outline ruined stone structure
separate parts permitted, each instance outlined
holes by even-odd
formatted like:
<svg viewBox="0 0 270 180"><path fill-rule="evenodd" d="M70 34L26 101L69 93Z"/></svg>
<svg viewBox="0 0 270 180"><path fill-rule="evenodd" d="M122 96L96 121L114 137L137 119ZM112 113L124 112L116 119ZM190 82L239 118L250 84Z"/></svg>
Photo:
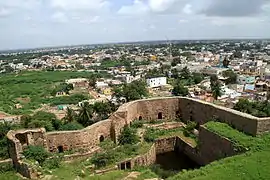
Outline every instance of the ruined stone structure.
<svg viewBox="0 0 270 180"><path fill-rule="evenodd" d="M21 161L23 158L21 154L25 146L30 145L41 145L50 152L63 152L69 150L76 150L82 152L88 156L99 150L98 144L108 138L117 141L117 138L121 130L124 126L129 124L136 119L141 120L173 120L180 117L184 120L189 120L194 121L201 125L214 118L219 121L227 123L238 130L254 136L269 131L270 127L270 118L259 118L230 109L193 99L180 97L175 97L171 98L159 98L135 101L122 105L117 111L111 115L109 119L104 121L99 122L82 130L75 131L55 132L47 132L43 129L27 130L11 131L6 135L10 141L9 151L15 167L20 173L27 177L32 177L31 173L32 173L31 169L26 170L25 165ZM190 146L185 146L187 148L182 148L182 151L189 151L188 153L194 151L193 154L201 158L201 164L212 161L210 156L216 153L216 149L212 151L206 150L210 153L208 158L207 152L200 154L196 153ZM217 146L225 149L220 150L230 156L230 143L226 143L225 141ZM215 136L208 137L205 129L201 129L200 133L205 134L205 138L200 134L200 141L204 143L211 143L207 141ZM73 157L81 157L81 155L75 154ZM178 147L184 147L183 143ZM218 156L214 155L214 160ZM155 150L159 151L157 146ZM209 160L203 160L204 157ZM73 159L70 155L68 158ZM180 142L175 141L176 144ZM201 151L204 151L202 147ZM135 162L140 162L139 160Z"/></svg>

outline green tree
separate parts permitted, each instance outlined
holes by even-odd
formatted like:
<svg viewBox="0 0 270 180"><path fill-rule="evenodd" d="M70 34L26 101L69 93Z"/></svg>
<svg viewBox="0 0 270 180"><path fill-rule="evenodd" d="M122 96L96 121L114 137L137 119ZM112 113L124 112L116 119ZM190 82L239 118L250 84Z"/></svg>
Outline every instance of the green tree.
<svg viewBox="0 0 270 180"><path fill-rule="evenodd" d="M226 84L235 84L237 80L237 74L235 72L231 70L226 70L228 71L223 71L222 73L223 77L227 77L229 79L226 80Z"/></svg>
<svg viewBox="0 0 270 180"><path fill-rule="evenodd" d="M107 102L96 102L93 106L93 110L96 114L97 112L98 118L98 120L103 120L108 118L111 113L115 111L116 107L115 109L114 104Z"/></svg>
<svg viewBox="0 0 270 180"><path fill-rule="evenodd" d="M43 127L48 131L59 130L56 128L59 128L61 123L57 118L55 114L47 112L42 111L38 111L32 116L26 115L22 116L21 125L22 126L25 128L39 128ZM60 125L57 125L58 124Z"/></svg>
<svg viewBox="0 0 270 180"><path fill-rule="evenodd" d="M211 76L210 81L210 83L212 94L215 100L219 99L217 98L220 97L222 95L221 92L221 85L219 81L217 76L215 75L213 76Z"/></svg>
<svg viewBox="0 0 270 180"><path fill-rule="evenodd" d="M76 114L72 109L68 107L66 111L66 114L64 118L65 123L70 123L75 121L77 117L76 118L77 115Z"/></svg>
<svg viewBox="0 0 270 180"><path fill-rule="evenodd" d="M186 67L184 67L180 72L180 77L183 79L189 79L191 76L191 74L188 68Z"/></svg>
<svg viewBox="0 0 270 180"><path fill-rule="evenodd" d="M223 67L227 68L229 65L230 61L229 61L227 56L226 56L223 61Z"/></svg>
<svg viewBox="0 0 270 180"><path fill-rule="evenodd" d="M119 143L120 145L131 144L137 144L135 143L139 142L139 138L136 133L136 130L134 129L129 128L131 127L125 126L124 127L121 132L118 138Z"/></svg>
<svg viewBox="0 0 270 180"><path fill-rule="evenodd" d="M176 83L177 84L173 87L172 94L175 96L187 96L189 93L188 89L185 87L184 86L181 82L180 82Z"/></svg>
<svg viewBox="0 0 270 180"><path fill-rule="evenodd" d="M89 85L91 88L95 88L95 86L97 81L97 77L96 76L92 76L87 80L89 81Z"/></svg>
<svg viewBox="0 0 270 180"><path fill-rule="evenodd" d="M146 83L142 81L133 81L132 83L128 84L124 84L123 87L119 88L119 87L114 89L114 95L117 99L121 99L119 98L124 97L128 102L131 101L139 99L141 99L148 96L148 91L146 87Z"/></svg>
<svg viewBox="0 0 270 180"><path fill-rule="evenodd" d="M93 109L92 105L88 105L90 104L86 102L84 103L83 103L79 111L78 120L78 122L84 126L85 127L89 126L93 124L94 124L94 120L92 119L93 117Z"/></svg>
<svg viewBox="0 0 270 180"><path fill-rule="evenodd" d="M192 73L192 77L195 84L197 84L201 83L204 79L203 75L199 73Z"/></svg>

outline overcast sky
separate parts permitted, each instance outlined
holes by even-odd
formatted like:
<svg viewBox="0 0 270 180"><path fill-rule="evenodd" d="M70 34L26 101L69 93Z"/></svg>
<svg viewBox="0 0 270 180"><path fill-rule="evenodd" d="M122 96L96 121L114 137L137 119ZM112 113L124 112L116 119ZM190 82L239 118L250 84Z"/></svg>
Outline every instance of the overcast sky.
<svg viewBox="0 0 270 180"><path fill-rule="evenodd" d="M66 45L132 41L153 40L180 39L246 38L270 38L270 0L0 0L0 49L30 48L36 47Z"/></svg>

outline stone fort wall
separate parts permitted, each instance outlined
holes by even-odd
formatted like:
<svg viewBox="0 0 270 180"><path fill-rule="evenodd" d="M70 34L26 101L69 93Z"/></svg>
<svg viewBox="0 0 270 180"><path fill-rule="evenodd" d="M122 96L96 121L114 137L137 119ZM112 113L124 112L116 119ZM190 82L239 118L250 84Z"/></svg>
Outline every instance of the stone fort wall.
<svg viewBox="0 0 270 180"><path fill-rule="evenodd" d="M20 157L24 146L29 145L43 145L47 150L52 152L72 150L78 150L82 149L85 152L93 150L93 148L97 147L100 142L107 138L111 138L116 142L121 130L124 126L129 124L136 119L151 120L163 119L163 121L176 119L176 117L180 115L183 120L193 120L201 125L214 118L219 121L227 123L239 130L254 136L269 131L270 127L270 118L258 118L247 114L201 101L182 97L174 97L170 98L157 98L135 101L127 103L120 107L116 112L112 114L108 120L102 121L97 123L82 130L61 132L50 132L48 133L43 130L28 130L10 131L7 136L11 143L10 150L11 157L15 163Z"/></svg>
<svg viewBox="0 0 270 180"><path fill-rule="evenodd" d="M127 103L120 107L116 112L112 114L108 120L102 121L97 123L82 130L75 131L53 132L44 132L40 138L39 136L39 141L44 141L44 147L52 152L72 150L73 149L81 149L86 152L96 147L100 142L107 138L110 138L116 141L121 130L124 126L129 124L136 119L153 120L162 119L163 121L176 119L176 116L180 114L183 120L191 120L197 122L201 125L214 118L219 121L227 123L239 130L254 136L270 130L270 118L259 118L243 113L230 109L218 106L208 103L188 98L176 97L172 98L157 98L144 100L140 100ZM33 144L32 142L36 142L33 138L33 136L37 136L33 130L32 136L28 129L27 133L16 131L12 132L17 136L15 137L10 136L10 141L17 142L18 138L26 138L21 143L26 145ZM22 150L21 146L16 146L16 154Z"/></svg>

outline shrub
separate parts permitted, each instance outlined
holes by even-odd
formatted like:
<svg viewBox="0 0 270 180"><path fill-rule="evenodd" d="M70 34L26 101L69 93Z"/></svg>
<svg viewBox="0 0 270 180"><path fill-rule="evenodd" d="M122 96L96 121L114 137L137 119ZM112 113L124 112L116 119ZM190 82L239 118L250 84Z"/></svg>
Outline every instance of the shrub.
<svg viewBox="0 0 270 180"><path fill-rule="evenodd" d="M113 154L108 152L109 153L105 152L103 153L98 153L93 156L91 160L91 163L95 165L98 168L105 167L111 163L112 163L114 158Z"/></svg>
<svg viewBox="0 0 270 180"><path fill-rule="evenodd" d="M147 142L154 142L157 137L154 129L147 129L146 133L144 135L144 140Z"/></svg>
<svg viewBox="0 0 270 180"><path fill-rule="evenodd" d="M0 173L3 173L9 171L13 171L13 166L9 163L5 163L7 164L0 164Z"/></svg>
<svg viewBox="0 0 270 180"><path fill-rule="evenodd" d="M47 158L49 157L49 153L41 146L33 146L32 145L28 146L23 152L23 155L28 159L38 161L38 163L42 164L46 159Z"/></svg>
<svg viewBox="0 0 270 180"><path fill-rule="evenodd" d="M62 131L68 131L75 130L79 130L84 128L82 125L77 122L70 122L72 123L68 123L61 126L60 129Z"/></svg>
<svg viewBox="0 0 270 180"><path fill-rule="evenodd" d="M131 144L137 144L135 143L139 142L139 138L136 133L136 130L129 128L131 127L125 126L119 136L119 143L120 145Z"/></svg>
<svg viewBox="0 0 270 180"><path fill-rule="evenodd" d="M188 122L186 126L183 131L184 136L188 137L192 135L190 134L192 134L194 129L196 128L197 124L195 122L189 121Z"/></svg>
<svg viewBox="0 0 270 180"><path fill-rule="evenodd" d="M49 169L55 169L60 167L62 159L63 159L63 156L55 156L49 159L46 159L42 165L44 166L42 167L45 167Z"/></svg>
<svg viewBox="0 0 270 180"><path fill-rule="evenodd" d="M154 164L156 165L152 165L150 168L152 171L160 177L164 179L165 179L176 174L177 172L178 171L166 170L162 169L162 167L158 164Z"/></svg>
<svg viewBox="0 0 270 180"><path fill-rule="evenodd" d="M133 122L132 121L131 128L142 128L144 123L142 122L144 121L139 120L137 120Z"/></svg>

